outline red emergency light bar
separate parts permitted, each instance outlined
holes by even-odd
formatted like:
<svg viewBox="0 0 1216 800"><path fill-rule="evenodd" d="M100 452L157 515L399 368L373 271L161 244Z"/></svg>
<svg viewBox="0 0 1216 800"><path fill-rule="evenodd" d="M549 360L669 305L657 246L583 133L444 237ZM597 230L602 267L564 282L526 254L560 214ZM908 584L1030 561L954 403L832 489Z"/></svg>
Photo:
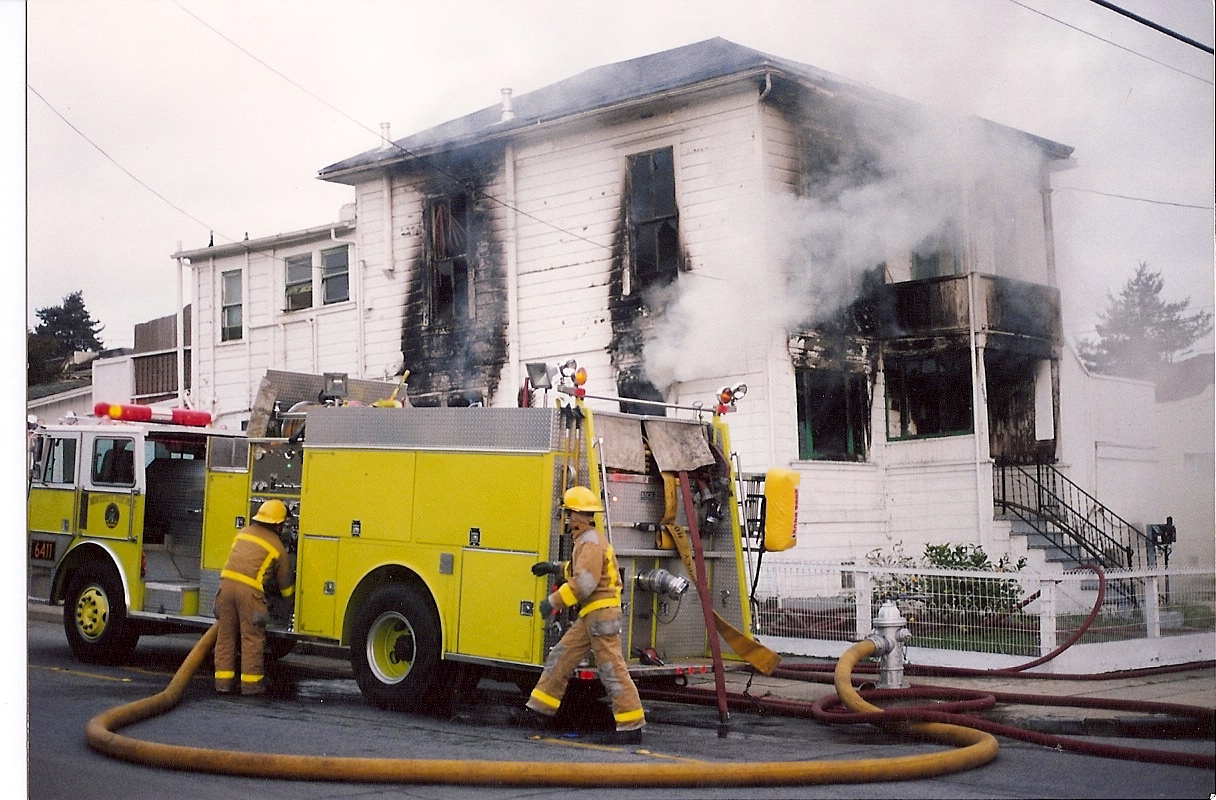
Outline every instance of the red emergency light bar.
<svg viewBox="0 0 1216 800"><path fill-rule="evenodd" d="M165 423L196 427L203 427L211 424L212 418L210 412L183 408L161 409L145 405L125 404L115 404L100 402L94 406L94 415L122 421Z"/></svg>

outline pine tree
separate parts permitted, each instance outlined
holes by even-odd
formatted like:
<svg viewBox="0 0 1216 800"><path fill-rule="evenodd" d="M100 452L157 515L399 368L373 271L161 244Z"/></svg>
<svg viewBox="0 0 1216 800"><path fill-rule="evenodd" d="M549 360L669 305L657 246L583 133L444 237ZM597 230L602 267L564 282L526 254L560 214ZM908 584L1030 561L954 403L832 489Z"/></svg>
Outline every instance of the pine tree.
<svg viewBox="0 0 1216 800"><path fill-rule="evenodd" d="M49 335L58 345L58 351L66 357L75 352L99 352L104 348L98 336L105 327L90 317L83 300L82 291L77 290L64 297L63 305L37 309L36 314L41 321L34 333Z"/></svg>
<svg viewBox="0 0 1216 800"><path fill-rule="evenodd" d="M66 295L61 305L37 309L36 314L40 320L39 325L27 335L27 380L30 385L49 382L57 379L62 372L61 365L76 352L99 352L104 348L98 337L104 327L91 317L85 306L81 290Z"/></svg>
<svg viewBox="0 0 1216 800"><path fill-rule="evenodd" d="M1147 263L1141 262L1134 276L1125 283L1118 297L1108 296L1108 307L1099 313L1096 341L1082 338L1078 343L1078 353L1087 368L1098 373L1150 380L1155 379L1164 365L1171 363L1179 356L1189 355L1191 345L1213 330L1211 313L1200 311L1189 315L1184 314L1190 304L1190 299L1169 303L1162 301L1160 295L1165 283L1161 274L1150 270Z"/></svg>

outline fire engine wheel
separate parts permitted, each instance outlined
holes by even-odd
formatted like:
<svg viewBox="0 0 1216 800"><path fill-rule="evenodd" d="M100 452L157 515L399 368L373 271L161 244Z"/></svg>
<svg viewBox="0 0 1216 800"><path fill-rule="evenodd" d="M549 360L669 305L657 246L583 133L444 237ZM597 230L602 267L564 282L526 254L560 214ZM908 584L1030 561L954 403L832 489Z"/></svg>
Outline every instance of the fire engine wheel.
<svg viewBox="0 0 1216 800"><path fill-rule="evenodd" d="M108 569L95 566L81 571L70 582L64 610L64 627L67 640L76 658L82 662L114 664L123 662L131 655L140 637L133 623L127 618L123 591L117 577Z"/></svg>
<svg viewBox="0 0 1216 800"><path fill-rule="evenodd" d="M355 622L351 653L352 669L361 691L368 700L379 707L400 710L416 708L426 699L427 692L435 678L440 660L440 640L438 624L428 603L412 588L396 584L384 586L374 591Z"/></svg>

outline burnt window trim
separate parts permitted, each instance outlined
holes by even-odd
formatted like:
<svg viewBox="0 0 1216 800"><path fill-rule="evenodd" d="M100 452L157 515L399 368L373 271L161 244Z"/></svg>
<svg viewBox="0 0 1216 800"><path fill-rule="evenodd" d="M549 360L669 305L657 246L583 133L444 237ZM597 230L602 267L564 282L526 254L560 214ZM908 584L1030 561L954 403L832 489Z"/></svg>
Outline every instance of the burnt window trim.
<svg viewBox="0 0 1216 800"><path fill-rule="evenodd" d="M976 431L975 417L974 380L969 354L966 350L949 350L935 353L889 352L884 356L884 390L886 429L886 439L890 442L919 440L974 435ZM902 400L907 396L907 366L914 361L924 362L931 359L948 359L952 369L941 374L966 378L966 394L967 402L965 412L968 423L966 427L937 429L926 432L910 432L909 422L904 416L905 406L902 402L899 409L898 433L892 433L893 391L896 387L904 388Z"/></svg>
<svg viewBox="0 0 1216 800"><path fill-rule="evenodd" d="M843 463L866 463L870 458L870 405L867 376L863 371L802 365L795 367L795 382L796 416L798 436L798 459L804 461L819 461ZM817 452L815 448L815 432L812 426L811 411L806 392L810 387L806 384L807 376L813 373L822 376L828 375L840 378L846 406L843 419L846 447L842 453ZM856 400L856 406L850 404Z"/></svg>
<svg viewBox="0 0 1216 800"><path fill-rule="evenodd" d="M470 245L474 198L472 192L464 189L426 197L423 202L423 212L425 236L425 256L427 273L424 324L429 327L449 329L473 322L476 318L474 296L475 272ZM458 198L463 202L463 234L456 241L449 235L440 240L436 228L436 209L443 207L448 208L447 220L452 220L451 204ZM452 286L450 300L440 295L442 269L445 264L450 265ZM463 245L463 249L448 253L447 248L453 244ZM460 231L458 227L449 226L448 231ZM463 277L457 278L458 269ZM459 281L464 287L456 286Z"/></svg>
<svg viewBox="0 0 1216 800"><path fill-rule="evenodd" d="M674 144L629 153L625 157L626 187L627 257L626 279L622 294L628 295L651 288L668 285L676 280L683 268L680 246L680 223L676 152ZM654 175L655 154L669 153L668 163L670 168L669 186L670 190L669 205L665 205L666 198L657 201L651 190L647 206L640 203L635 184L635 167L643 157L648 159ZM641 251L641 228L654 228L657 237L666 226L670 231L671 266L663 269L657 263L649 273L639 269L639 258ZM656 237L655 253L660 250ZM652 181L650 185L653 191L657 182Z"/></svg>

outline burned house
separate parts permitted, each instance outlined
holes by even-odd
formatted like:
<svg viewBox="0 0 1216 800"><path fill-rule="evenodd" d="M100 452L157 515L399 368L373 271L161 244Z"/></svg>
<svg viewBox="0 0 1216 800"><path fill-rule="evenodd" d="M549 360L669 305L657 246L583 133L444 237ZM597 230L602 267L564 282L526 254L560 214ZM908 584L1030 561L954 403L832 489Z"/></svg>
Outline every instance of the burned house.
<svg viewBox="0 0 1216 800"><path fill-rule="evenodd" d="M590 390L644 400L709 403L720 386L747 383L749 391L732 416L733 443L745 470L789 463L802 473L801 538L820 559L848 559L899 541L913 553L929 542L977 542L999 553L1024 547L1009 538L1025 503L1010 491L1066 480L1070 460L1089 458L1093 445L1061 431L1074 365L1063 342L1053 248L1050 176L1069 161L1071 147L983 120L949 118L829 73L717 38L585 72L517 97L506 89L495 105L326 166L319 178L352 187L357 215L296 234L175 254L191 263L197 302L195 361L196 401L225 420L247 419L260 374L270 367L384 379L409 369L408 394L413 405L514 405L525 395L528 363L575 359L591 373ZM1143 564L1143 547L1132 532L1078 533L1094 549ZM1081 470L1092 489L1094 467Z"/></svg>

